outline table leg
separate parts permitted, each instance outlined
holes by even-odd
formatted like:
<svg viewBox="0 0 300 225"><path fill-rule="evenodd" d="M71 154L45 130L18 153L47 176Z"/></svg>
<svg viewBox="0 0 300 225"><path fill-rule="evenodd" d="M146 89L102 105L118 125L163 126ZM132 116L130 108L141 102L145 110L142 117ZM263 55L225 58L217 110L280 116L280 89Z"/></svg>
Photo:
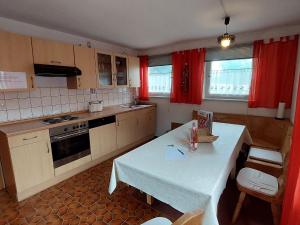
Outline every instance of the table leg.
<svg viewBox="0 0 300 225"><path fill-rule="evenodd" d="M146 194L147 202L147 204L152 205L154 201L154 198L150 195Z"/></svg>

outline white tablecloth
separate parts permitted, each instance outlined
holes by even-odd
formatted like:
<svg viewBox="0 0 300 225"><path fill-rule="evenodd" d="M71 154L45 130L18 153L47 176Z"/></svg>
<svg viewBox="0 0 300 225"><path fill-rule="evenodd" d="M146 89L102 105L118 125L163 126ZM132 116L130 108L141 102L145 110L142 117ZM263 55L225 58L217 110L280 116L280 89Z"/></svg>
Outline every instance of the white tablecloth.
<svg viewBox="0 0 300 225"><path fill-rule="evenodd" d="M252 141L246 126L220 123L213 123L213 134L219 136L219 139L213 143L201 143L195 152L189 151L186 141L192 126L192 121L128 153L121 156L114 160L113 165L109 189L109 194L115 190L118 180L126 183L170 205L176 209L184 213L199 208L205 209L204 225L218 225L217 214L217 204L222 193L225 188L228 177L230 173L235 167L235 163L242 145L245 142L250 144ZM183 157L171 157L168 155L170 150L168 145L174 145L174 152L178 148L185 154L183 155L178 151Z"/></svg>

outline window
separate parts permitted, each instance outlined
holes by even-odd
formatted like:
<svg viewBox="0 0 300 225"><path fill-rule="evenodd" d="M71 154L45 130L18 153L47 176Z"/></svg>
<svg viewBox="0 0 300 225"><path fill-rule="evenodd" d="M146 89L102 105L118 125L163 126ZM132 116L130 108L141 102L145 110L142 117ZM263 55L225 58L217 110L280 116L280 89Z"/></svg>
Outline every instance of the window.
<svg viewBox="0 0 300 225"><path fill-rule="evenodd" d="M205 80L205 97L209 99L223 99L246 100L249 94L250 87L252 75L252 54L253 50L251 44L245 44L247 45L234 46L230 48L226 49L216 48L207 49L206 59Z"/></svg>
<svg viewBox="0 0 300 225"><path fill-rule="evenodd" d="M169 95L171 90L171 83L172 69L172 65L164 65L160 66L152 66L148 68L149 90L150 95L154 96L158 96Z"/></svg>

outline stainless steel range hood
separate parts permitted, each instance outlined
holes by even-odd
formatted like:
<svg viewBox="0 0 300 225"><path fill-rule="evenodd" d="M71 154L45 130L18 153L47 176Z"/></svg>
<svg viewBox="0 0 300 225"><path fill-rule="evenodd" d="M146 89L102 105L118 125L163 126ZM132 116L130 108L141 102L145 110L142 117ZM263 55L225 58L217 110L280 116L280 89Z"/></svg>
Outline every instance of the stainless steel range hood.
<svg viewBox="0 0 300 225"><path fill-rule="evenodd" d="M82 73L80 69L76 67L62 66L53 65L41 64L34 64L34 69L36 76L55 77L63 77L78 76L82 74Z"/></svg>

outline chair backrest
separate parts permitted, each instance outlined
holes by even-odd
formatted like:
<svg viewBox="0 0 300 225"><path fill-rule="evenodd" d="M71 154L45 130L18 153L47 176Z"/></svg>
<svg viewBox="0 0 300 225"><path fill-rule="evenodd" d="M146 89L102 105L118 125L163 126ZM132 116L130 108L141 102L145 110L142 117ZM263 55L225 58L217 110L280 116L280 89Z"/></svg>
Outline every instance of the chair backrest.
<svg viewBox="0 0 300 225"><path fill-rule="evenodd" d="M191 212L186 213L183 215L172 224L174 225L202 225L203 215L204 214L203 210L199 209L196 210Z"/></svg>
<svg viewBox="0 0 300 225"><path fill-rule="evenodd" d="M283 161L283 168L282 175L278 178L279 188L278 195L277 193L278 198L282 199L285 190L285 186L287 175L289 160L290 152L292 141L292 137L293 127L291 126L289 126L281 151L282 151Z"/></svg>

